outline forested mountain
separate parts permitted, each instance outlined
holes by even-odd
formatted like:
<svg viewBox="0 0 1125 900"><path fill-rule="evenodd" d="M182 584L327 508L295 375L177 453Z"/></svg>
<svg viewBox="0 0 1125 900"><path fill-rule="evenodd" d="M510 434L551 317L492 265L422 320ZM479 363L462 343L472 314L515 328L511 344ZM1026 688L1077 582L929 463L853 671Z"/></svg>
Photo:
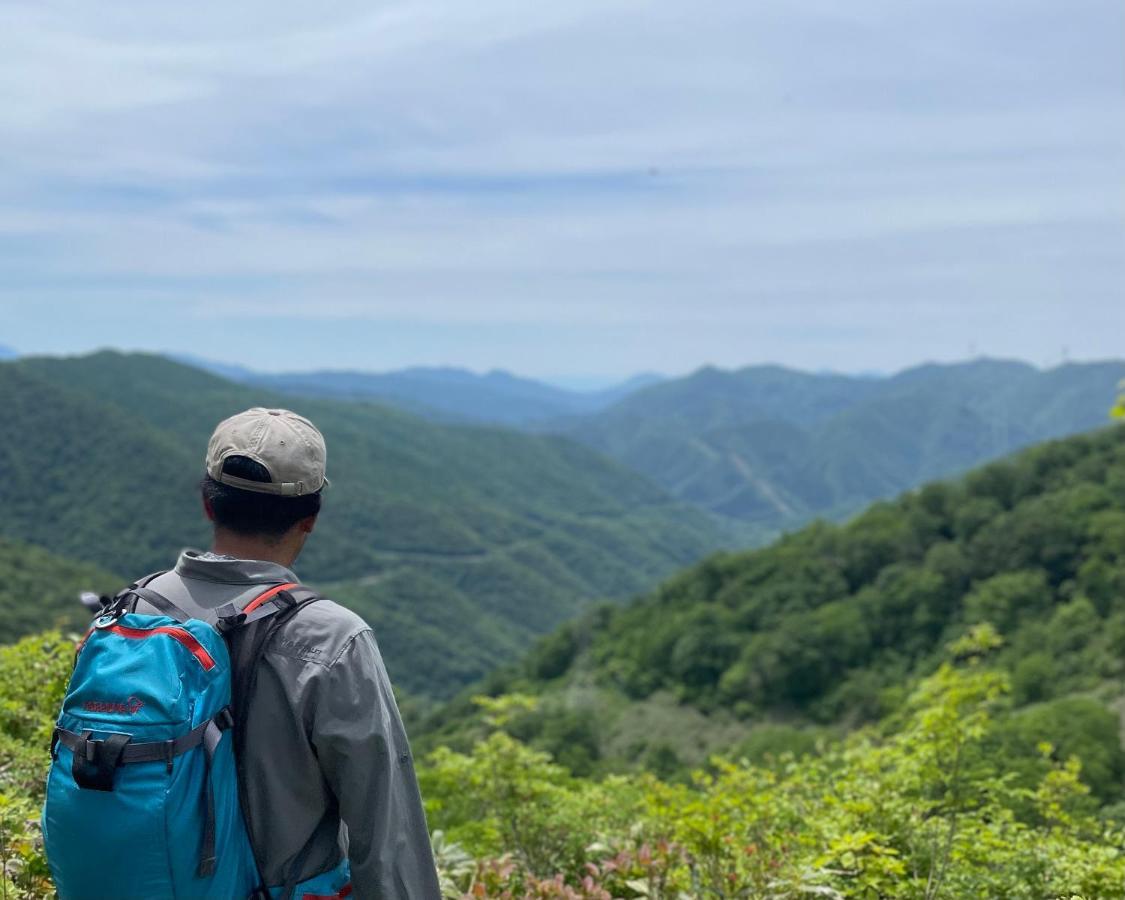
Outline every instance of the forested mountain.
<svg viewBox="0 0 1125 900"><path fill-rule="evenodd" d="M123 580L93 565L75 562L51 553L40 547L0 538L0 644L8 643L23 635L58 627L67 631L82 631L89 623L90 615L77 600L80 591L89 590L99 594L115 591L123 585Z"/></svg>
<svg viewBox="0 0 1125 900"><path fill-rule="evenodd" d="M1125 362L1071 364L1044 371L1020 362L981 360L967 364L919 366L889 378L813 375L771 366L726 371L710 368L636 392L603 412L554 427L652 478L681 499L723 515L774 530L796 527L816 517L843 518L878 500L932 479L952 475L1035 442L1088 430L1102 424L1116 384L1125 374Z"/></svg>
<svg viewBox="0 0 1125 900"><path fill-rule="evenodd" d="M1092 788L1106 802L1121 798L1124 769L1116 728L1125 670L1125 426L1037 446L1008 461L991 464L956 482L930 484L889 503L878 503L846 526L814 524L761 550L712 556L626 608L601 608L544 639L522 663L493 676L485 687L492 694L523 692L541 697L539 707L516 724L515 732L548 748L569 764L587 768L639 760L657 768L700 759L713 750L813 749L821 728L853 725L894 713L916 679L934 671L952 643L982 624L1001 635L989 663L1011 679L1012 729L1032 721L1067 753L1081 753ZM463 698L430 721L431 741L473 734L471 705Z"/></svg>
<svg viewBox="0 0 1125 900"><path fill-rule="evenodd" d="M573 391L498 370L479 375L464 369L449 367L417 367L383 373L332 370L267 374L244 368L213 363L188 357L178 357L181 361L206 369L229 379L302 396L377 402L429 418L453 422L475 422L520 426L549 419L597 412L657 379L653 376L640 376L609 388L593 391Z"/></svg>
<svg viewBox="0 0 1125 900"><path fill-rule="evenodd" d="M526 657L487 679L484 696L449 703L412 744L444 892L449 897L751 897L913 900L918 897L1117 898L1125 875L1125 761L1119 732L1125 659L1125 426L1040 446L946 484L932 484L872 508L847 526L816 524L761 550L714 555L627 607L602 606L550 635ZM85 509L103 529L140 519L158 530L171 523L137 506L134 480L175 481L174 473L147 464L152 453L181 451L212 405L245 400L230 384L151 365L151 358L108 357L0 368L0 384L18 430L34 448L23 454L3 444L4 511L25 524L36 489L44 510L94 541L80 513ZM74 643L56 633L38 633L0 651L0 880L13 898L52 895L38 824L52 727L74 656ZM0 538L0 612L19 630L69 622L75 590L119 582L100 569ZM336 492L350 469L330 448L347 446L355 464L383 449L367 430L386 413L302 404L326 428ZM391 625L379 633L389 657L388 634L414 632L455 653L471 633L449 640L446 622L408 605L377 610ZM117 463L116 499L93 476L114 456ZM392 414L385 424L402 441L419 422ZM395 678L433 661L400 656ZM16 388L57 416L9 401ZM541 467L542 459L525 449L503 458ZM511 521L538 514L507 500ZM63 492L72 503L50 503L50 491ZM566 511L581 528L591 514ZM342 597L352 582L329 585Z"/></svg>
<svg viewBox="0 0 1125 900"><path fill-rule="evenodd" d="M627 596L718 546L723 538L707 516L678 504L642 477L568 440L488 429L445 426L372 405L297 398L233 383L163 358L107 352L75 359L31 358L0 365L0 394L4 399L8 439L0 445L0 533L131 577L170 565L181 546L203 544L208 536L196 492L207 437L218 420L250 405L293 406L314 420L327 436L330 478L322 522L298 569L305 578L359 611L375 626L396 682L412 693L439 695L477 677L595 599Z"/></svg>
<svg viewBox="0 0 1125 900"><path fill-rule="evenodd" d="M757 543L819 517L841 520L870 504L932 479L952 475L1042 440L1078 433L1100 425L1115 385L1125 374L1125 362L1071 364L1044 371L1022 362L983 359L968 363L918 366L890 377L814 374L773 366L753 366L730 372L707 366L686 377L661 381L641 376L612 389L589 393L569 391L497 371L482 375L450 368L374 373L332 371L267 375L241 368L191 361L237 381L304 395L383 404L445 422L489 422L572 437L653 480L678 498L727 519L737 542Z"/></svg>

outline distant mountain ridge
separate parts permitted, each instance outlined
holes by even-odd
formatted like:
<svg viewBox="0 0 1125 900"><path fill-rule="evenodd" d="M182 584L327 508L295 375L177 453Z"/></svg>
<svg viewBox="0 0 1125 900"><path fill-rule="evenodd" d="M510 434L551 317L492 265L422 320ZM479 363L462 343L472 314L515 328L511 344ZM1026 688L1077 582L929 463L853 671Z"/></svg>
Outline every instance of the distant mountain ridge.
<svg viewBox="0 0 1125 900"><path fill-rule="evenodd" d="M41 546L60 555L134 577L172 564L182 546L201 546L209 539L197 492L206 440L216 421L250 405L293 406L311 417L326 434L333 487L327 492L325 514L298 567L303 576L371 621L398 684L415 695L442 696L511 658L532 639L598 599L633 595L672 570L724 544L726 536L707 515L674 501L652 483L614 462L566 439L487 428L446 426L383 407L295 396L235 383L157 356L104 352L77 358L25 358L0 365L0 388L11 440L0 443L0 535Z"/></svg>
<svg viewBox="0 0 1125 900"><path fill-rule="evenodd" d="M610 405L642 386L650 385L658 377L650 375L636 376L619 385L592 391L571 390L498 370L481 375L457 367L415 367L389 372L330 370L268 374L241 367L180 355L171 358L233 380L298 395L335 399L381 403L429 418L452 422L482 422L518 427L541 421L594 412Z"/></svg>
<svg viewBox="0 0 1125 900"><path fill-rule="evenodd" d="M382 403L439 420L494 423L541 433L566 435L652 479L677 498L729 520L740 540L756 541L819 517L843 519L870 503L931 479L949 476L1041 440L1082 432L1103 423L1117 382L1125 376L1125 362L1080 363L1041 370L1025 362L984 358L963 363L919 365L888 376L803 372L776 365L757 365L729 371L708 365L682 378L656 380L642 376L595 394L569 391L497 371L482 375L451 368L419 368L384 374L324 372L265 375L219 367L239 380L308 395Z"/></svg>
<svg viewBox="0 0 1125 900"><path fill-rule="evenodd" d="M962 364L917 366L886 378L809 374L771 365L726 371L707 366L689 376L642 389L597 414L554 423L552 428L613 457L654 480L679 498L719 514L774 530L796 527L818 516L841 518L878 499L935 478L951 475L1041 440L1086 431L1105 423L1115 384L1125 375L1125 361L1071 364L1044 371L1022 362L984 359Z"/></svg>

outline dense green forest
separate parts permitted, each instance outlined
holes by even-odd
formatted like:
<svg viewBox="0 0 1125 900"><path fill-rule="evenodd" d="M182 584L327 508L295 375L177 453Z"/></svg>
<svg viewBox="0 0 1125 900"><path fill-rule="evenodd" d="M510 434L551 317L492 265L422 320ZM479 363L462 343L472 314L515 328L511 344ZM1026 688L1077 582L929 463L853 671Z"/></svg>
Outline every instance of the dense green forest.
<svg viewBox="0 0 1125 900"><path fill-rule="evenodd" d="M201 448L216 420L249 404L296 405L319 423L328 436L334 482L318 534L301 561L300 575L378 624L389 665L407 694L442 699L522 652L531 641L603 599L625 599L721 546L758 543L783 520L798 522L815 513L842 514L867 498L895 492L927 475L958 468L1041 434L1084 427L1116 371L1113 364L1065 367L1043 373L1021 364L983 363L916 369L887 380L816 376L769 368L727 374L712 370L635 392L596 419L609 450L698 506L720 508L677 478L680 469L725 493L761 495L770 509L788 508L784 517L748 515L732 531L709 512L685 505L622 465L563 438L490 428L445 425L365 402L292 397L230 381L156 356L106 352L79 358L27 358L0 364L0 385L15 432L32 438L0 445L0 466L13 476L0 483L0 534L129 577L169 565L181 546L205 544L208 534L195 497ZM704 460L674 448L692 446L723 436L727 449ZM669 447L642 461L617 440L646 445L650 436ZM820 436L813 456L803 451L810 428ZM9 640L26 631L12 620L3 632Z"/></svg>
<svg viewBox="0 0 1125 900"><path fill-rule="evenodd" d="M949 483L936 483L874 507L844 527L817 523L757 551L719 554L673 578L654 593L624 608L602 607L548 636L518 665L496 672L485 684L487 694L522 693L540 698L535 710L513 718L512 732L585 773L639 765L673 774L719 750L761 755L784 749L810 751L823 739L894 714L916 680L937 670L947 646L977 624L988 623L1003 639L989 658L1012 685L1001 715L1015 732L1039 731L1068 752L1083 751L1087 783L1106 805L1121 801L1124 769L1116 734L1125 670L1125 428L1116 427L1043 445ZM424 741L467 747L485 728L466 695L431 718Z"/></svg>
<svg viewBox="0 0 1125 900"><path fill-rule="evenodd" d="M982 359L967 363L919 366L886 378L804 373L775 366L760 366L731 371L710 368L640 390L599 413L556 425L558 429L640 471L685 501L767 530L791 529L820 516L837 519L856 513L873 500L886 498L930 480L953 475L1036 442L1089 430L1103 424L1113 385L1125 375L1125 362L1070 364L1043 371L1021 362Z"/></svg>
<svg viewBox="0 0 1125 900"><path fill-rule="evenodd" d="M95 566L66 559L35 546L0 538L0 619L3 623L4 642L10 641L13 635L24 635L52 628L80 631L87 627L91 616L78 601L78 594L87 589L99 594L110 593L119 589L126 581Z"/></svg>
<svg viewBox="0 0 1125 900"><path fill-rule="evenodd" d="M1125 879L1125 766L1118 714L1125 687L1125 427L1047 444L949 483L932 484L875 507L844 527L817 523L762 550L714 555L626 607L602 606L553 633L520 662L493 674L479 691L446 705L413 742L446 897L688 900L692 898L890 900L982 898L1119 900ZM51 894L37 827L49 731L73 658L73 642L47 632L0 649L0 851L6 895L17 899ZM20 596L54 599L113 577L13 543L0 546L0 560L14 574L4 608L18 612Z"/></svg>
<svg viewBox="0 0 1125 900"><path fill-rule="evenodd" d="M627 597L721 545L725 537L706 514L680 505L646 480L571 441L494 429L444 426L378 406L289 397L232 383L160 357L107 352L73 359L31 358L0 364L0 383L9 429L21 439L0 443L0 534L131 577L171 565L183 545L201 546L209 539L197 492L206 440L219 419L252 405L293 406L311 417L326 434L332 480L317 535L300 562L299 575L376 623L388 664L402 688L419 696L445 696L522 651L531 641L596 600ZM24 625L9 620L0 634L9 640L27 631Z"/></svg>

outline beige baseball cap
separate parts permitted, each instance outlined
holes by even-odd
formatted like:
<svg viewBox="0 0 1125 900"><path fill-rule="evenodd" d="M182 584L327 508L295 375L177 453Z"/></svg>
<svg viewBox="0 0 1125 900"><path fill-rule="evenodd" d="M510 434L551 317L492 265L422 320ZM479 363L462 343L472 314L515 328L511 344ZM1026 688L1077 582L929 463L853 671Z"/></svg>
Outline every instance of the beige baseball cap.
<svg viewBox="0 0 1125 900"><path fill-rule="evenodd" d="M290 496L314 493L330 483L325 476L326 446L322 435L309 420L288 410L255 407L220 422L210 439L205 460L207 475L220 483L251 491ZM224 474L222 470L225 460L233 456L245 456L261 464L270 474L271 482L260 482Z"/></svg>

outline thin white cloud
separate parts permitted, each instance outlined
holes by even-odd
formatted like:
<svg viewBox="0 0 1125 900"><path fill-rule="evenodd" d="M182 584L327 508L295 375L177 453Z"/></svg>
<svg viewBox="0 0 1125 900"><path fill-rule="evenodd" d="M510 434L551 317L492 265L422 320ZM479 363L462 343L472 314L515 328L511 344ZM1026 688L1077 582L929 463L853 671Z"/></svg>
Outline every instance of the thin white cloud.
<svg viewBox="0 0 1125 900"><path fill-rule="evenodd" d="M114 294L190 315L409 322L425 327L569 323L579 327L650 325L673 341L695 317L736 323L763 315L799 357L802 321L864 322L892 304L992 303L1014 318L1024 304L1089 304L1098 310L1121 289L1125 252L1114 243L1125 220L1125 90L1120 81L1125 10L1116 0L949 2L704 0L696 4L608 0L532 5L521 0L430 0L379 4L196 4L172 11L135 2L12 4L0 7L8 51L0 59L0 298L33 297L44 303L103 303ZM920 354L948 337L930 321L914 338ZM1099 346L1106 322L1092 314L1088 341ZM733 353L718 328L713 356Z"/></svg>

